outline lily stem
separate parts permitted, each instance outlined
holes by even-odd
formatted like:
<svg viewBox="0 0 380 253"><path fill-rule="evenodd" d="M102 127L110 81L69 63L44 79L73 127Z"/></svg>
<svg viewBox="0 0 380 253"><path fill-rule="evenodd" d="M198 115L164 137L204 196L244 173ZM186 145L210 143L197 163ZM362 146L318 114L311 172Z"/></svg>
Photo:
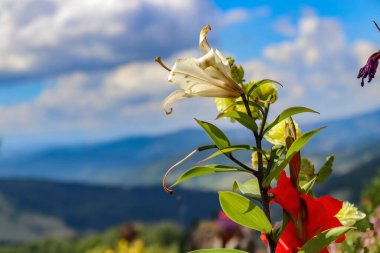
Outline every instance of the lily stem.
<svg viewBox="0 0 380 253"><path fill-rule="evenodd" d="M263 205L263 210L270 223L271 221L271 217L269 204L270 200L268 193L268 188L263 188L263 182L265 178L265 174L264 167L262 149L262 142L264 134L264 130L269 112L269 103L265 105L263 117L260 127L258 131L253 131L254 136L256 145L256 147L258 150L257 154L258 158L258 170L256 176L258 179L261 197L262 207ZM276 247L276 243L273 236L272 232L266 235L271 253L275 253ZM248 100L243 93L242 98L248 115L252 118L252 113L249 106Z"/></svg>

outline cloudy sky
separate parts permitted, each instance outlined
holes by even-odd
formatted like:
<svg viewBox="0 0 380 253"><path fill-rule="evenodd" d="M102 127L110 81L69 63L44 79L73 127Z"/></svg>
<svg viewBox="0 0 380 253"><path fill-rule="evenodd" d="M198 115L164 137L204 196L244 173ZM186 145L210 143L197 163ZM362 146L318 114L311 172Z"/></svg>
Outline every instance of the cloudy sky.
<svg viewBox="0 0 380 253"><path fill-rule="evenodd" d="M162 100L175 88L166 82L168 73L153 61L156 55L160 55L168 65L173 64L176 58L188 56L198 57L198 34L203 25L210 24L213 28L209 35L210 43L227 55L234 56L245 68L247 74L246 79L272 78L286 85L280 92L280 101L275 108L275 112L286 106L304 105L320 111L322 115L317 118L306 118L305 122L345 117L380 108L380 76L362 89L356 77L357 71L366 60L367 56L380 48L380 33L375 30L371 20L380 20L380 2L376 0L363 0L331 1L292 1L164 0L1 0L0 5L0 130L5 150L61 143L98 141L130 135L162 133L195 126L193 117L211 121L216 113L211 99L190 99L176 103L172 116L166 116L161 109Z"/></svg>

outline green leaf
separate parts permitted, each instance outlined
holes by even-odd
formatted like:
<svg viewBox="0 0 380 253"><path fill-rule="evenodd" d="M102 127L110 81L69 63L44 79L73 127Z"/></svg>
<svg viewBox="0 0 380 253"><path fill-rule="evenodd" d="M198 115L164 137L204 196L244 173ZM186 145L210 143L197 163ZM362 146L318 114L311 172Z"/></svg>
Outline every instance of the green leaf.
<svg viewBox="0 0 380 253"><path fill-rule="evenodd" d="M221 113L217 116L216 120L217 119L224 117L235 119L237 121L242 125L251 130L256 131L258 130L258 127L254 119L252 118L247 114L242 112L236 111L230 111L222 113Z"/></svg>
<svg viewBox="0 0 380 253"><path fill-rule="evenodd" d="M228 147L217 151L201 161L202 162L206 161L223 154L227 154L234 151L250 150L254 150L257 151L257 148L249 145L236 145Z"/></svg>
<svg viewBox="0 0 380 253"><path fill-rule="evenodd" d="M197 149L199 152L211 149L214 149L218 147L215 145L207 145L205 146L198 147L198 149Z"/></svg>
<svg viewBox="0 0 380 253"><path fill-rule="evenodd" d="M312 178L311 180L300 186L303 191L307 194L311 191L317 179L317 177Z"/></svg>
<svg viewBox="0 0 380 253"><path fill-rule="evenodd" d="M268 164L267 169L264 176L266 177L277 164L279 159L282 155L285 152L286 148L282 146L273 146L271 152Z"/></svg>
<svg viewBox="0 0 380 253"><path fill-rule="evenodd" d="M268 83L278 84L278 85L282 86L282 84L274 80L268 79L265 79L261 80L253 84L252 87L250 87L247 93L247 97L249 97L253 91L260 87L261 86Z"/></svg>
<svg viewBox="0 0 380 253"><path fill-rule="evenodd" d="M326 162L325 163L319 171L317 175L318 175L317 178L316 182L318 183L322 183L330 176L332 172L332 168L334 160L334 156L330 156L326 158Z"/></svg>
<svg viewBox="0 0 380 253"><path fill-rule="evenodd" d="M276 119L267 126L264 131L264 134L280 122L296 114L298 114L308 112L320 114L316 111L305 107L291 107L289 108L288 108L278 115Z"/></svg>
<svg viewBox="0 0 380 253"><path fill-rule="evenodd" d="M283 169L284 169L291 160L295 154L301 150L310 140L314 135L326 127L322 127L312 131L308 132L305 133L295 140L288 150L286 154L285 158L278 166L271 170L269 174L265 179L263 183L264 188L265 187L269 187L271 182L273 179L278 177Z"/></svg>
<svg viewBox="0 0 380 253"><path fill-rule="evenodd" d="M368 228L372 230L374 229L374 226L369 220L367 215L365 218L356 222L353 226L354 227L358 229L359 231L364 232L368 229Z"/></svg>
<svg viewBox="0 0 380 253"><path fill-rule="evenodd" d="M316 177L314 165L306 158L303 158L301 161L301 166L300 168L298 180L299 184L301 187L309 182L313 179L314 179L314 183Z"/></svg>
<svg viewBox="0 0 380 253"><path fill-rule="evenodd" d="M300 151L310 140L314 135L326 127L322 127L315 130L308 132L305 133L295 140L293 144L291 145L286 154L286 158L287 158L294 155L296 153Z"/></svg>
<svg viewBox="0 0 380 253"><path fill-rule="evenodd" d="M182 182L192 178L201 176L206 175L224 172L246 172L245 170L238 167L234 167L225 165L213 164L209 164L211 165L207 165L194 167L190 169L183 173L171 187L172 187Z"/></svg>
<svg viewBox="0 0 380 253"><path fill-rule="evenodd" d="M307 242L306 243L301 249L298 253L317 253L319 252L337 239L354 228L350 227L340 226L342 227L338 227L327 230L316 236Z"/></svg>
<svg viewBox="0 0 380 253"><path fill-rule="evenodd" d="M220 191L219 196L220 204L223 210L230 219L239 224L246 227L256 230L261 231L267 234L271 232L272 227L265 214L261 209L251 201L245 197L239 194L233 192L227 191Z"/></svg>
<svg viewBox="0 0 380 253"><path fill-rule="evenodd" d="M237 192L236 191L238 190L245 195L251 197L255 199L261 199L261 195L259 186L258 179L256 178L252 178L242 184L238 181L236 180L233 185L233 191Z"/></svg>
<svg viewBox="0 0 380 253"><path fill-rule="evenodd" d="M200 249L202 250L197 250L189 252L187 253L247 253L249 252L233 249Z"/></svg>
<svg viewBox="0 0 380 253"><path fill-rule="evenodd" d="M219 128L212 124L204 121L202 121L195 119L197 122L205 131L213 141L219 149L222 149L227 147L230 146L230 143L227 137Z"/></svg>

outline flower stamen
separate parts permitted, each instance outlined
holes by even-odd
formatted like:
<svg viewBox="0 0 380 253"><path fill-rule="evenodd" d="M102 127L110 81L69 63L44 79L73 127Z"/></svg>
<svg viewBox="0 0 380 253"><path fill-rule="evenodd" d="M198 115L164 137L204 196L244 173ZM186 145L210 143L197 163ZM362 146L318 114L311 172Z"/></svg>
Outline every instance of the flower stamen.
<svg viewBox="0 0 380 253"><path fill-rule="evenodd" d="M162 184L164 189L167 193L171 195L173 192L173 190L171 188L174 186L173 185L168 187L167 184L167 179L169 175L174 169L176 167L184 162L199 150L197 149L196 149L191 152L185 157L181 160L168 169L164 176Z"/></svg>
<svg viewBox="0 0 380 253"><path fill-rule="evenodd" d="M162 67L170 72L171 72L171 69L166 66L162 61L160 56L159 56L155 58L155 61L162 66Z"/></svg>

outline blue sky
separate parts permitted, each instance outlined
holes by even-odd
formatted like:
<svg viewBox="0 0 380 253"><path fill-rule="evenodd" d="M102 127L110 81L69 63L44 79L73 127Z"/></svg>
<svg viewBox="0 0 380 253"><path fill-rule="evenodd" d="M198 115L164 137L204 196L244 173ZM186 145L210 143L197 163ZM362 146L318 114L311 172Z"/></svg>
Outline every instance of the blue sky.
<svg viewBox="0 0 380 253"><path fill-rule="evenodd" d="M380 35L370 21L376 19L380 21L380 2L375 0L357 1L298 1L156 0L66 0L29 0L21 1L5 0L0 3L0 62L0 134L4 142L4 149L15 150L28 147L77 142L90 142L115 138L119 136L162 133L195 126L193 117L211 121L217 113L211 99L198 99L181 101L174 105L174 113L169 117L163 114L161 107L162 100L175 88L166 82L167 73L152 61L156 55L161 55L167 64L171 66L178 57L200 56L197 48L199 30L207 23L214 28L209 34L210 43L228 55L233 55L246 69L248 79L273 78L285 84L285 88L280 91L280 102L274 109L274 114L286 106L303 105L318 109L322 115L317 118L303 118L303 122L340 118L380 108L380 77L362 89L356 77L357 71L365 61L367 56L380 48Z"/></svg>

